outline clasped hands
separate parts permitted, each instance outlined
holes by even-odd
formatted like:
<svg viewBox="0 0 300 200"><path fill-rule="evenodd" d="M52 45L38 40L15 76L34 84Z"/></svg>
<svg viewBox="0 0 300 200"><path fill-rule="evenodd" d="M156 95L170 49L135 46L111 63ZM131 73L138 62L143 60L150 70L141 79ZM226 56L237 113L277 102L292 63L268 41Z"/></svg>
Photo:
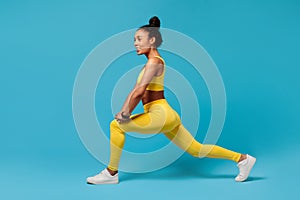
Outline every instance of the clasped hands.
<svg viewBox="0 0 300 200"><path fill-rule="evenodd" d="M118 113L115 115L115 117L116 121L121 124L124 123L126 123L130 121L131 120L130 115L130 113L127 113L122 111Z"/></svg>

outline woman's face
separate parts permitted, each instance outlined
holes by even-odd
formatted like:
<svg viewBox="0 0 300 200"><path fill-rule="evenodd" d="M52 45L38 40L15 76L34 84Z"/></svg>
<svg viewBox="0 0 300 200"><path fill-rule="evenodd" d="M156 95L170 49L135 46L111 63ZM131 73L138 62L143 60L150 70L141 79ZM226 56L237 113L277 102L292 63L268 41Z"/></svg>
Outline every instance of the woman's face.
<svg viewBox="0 0 300 200"><path fill-rule="evenodd" d="M145 54L147 54L153 46L155 39L156 38L150 38L148 37L149 33L146 31L142 29L140 29L136 31L134 38L134 45L136 49L138 55Z"/></svg>

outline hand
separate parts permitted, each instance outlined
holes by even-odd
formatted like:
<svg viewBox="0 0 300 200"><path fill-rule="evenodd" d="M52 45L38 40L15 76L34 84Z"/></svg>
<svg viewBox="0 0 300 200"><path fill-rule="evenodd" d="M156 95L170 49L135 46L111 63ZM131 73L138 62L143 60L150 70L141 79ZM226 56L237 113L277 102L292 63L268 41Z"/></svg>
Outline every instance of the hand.
<svg viewBox="0 0 300 200"><path fill-rule="evenodd" d="M115 115L115 119L116 119L118 123L122 124L123 123L127 123L131 120L130 115L131 114L125 114L125 113L121 111L122 112L120 112Z"/></svg>

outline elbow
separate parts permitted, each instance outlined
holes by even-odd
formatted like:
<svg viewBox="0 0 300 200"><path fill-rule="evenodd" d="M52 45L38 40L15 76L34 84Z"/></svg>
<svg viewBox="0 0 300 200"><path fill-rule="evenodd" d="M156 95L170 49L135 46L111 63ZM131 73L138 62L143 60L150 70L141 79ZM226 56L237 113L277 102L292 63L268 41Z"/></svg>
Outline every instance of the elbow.
<svg viewBox="0 0 300 200"><path fill-rule="evenodd" d="M132 96L133 99L141 99L143 95L143 93L139 92L135 92Z"/></svg>
<svg viewBox="0 0 300 200"><path fill-rule="evenodd" d="M141 99L144 94L146 88L140 88L136 90L135 90L132 96L132 98Z"/></svg>

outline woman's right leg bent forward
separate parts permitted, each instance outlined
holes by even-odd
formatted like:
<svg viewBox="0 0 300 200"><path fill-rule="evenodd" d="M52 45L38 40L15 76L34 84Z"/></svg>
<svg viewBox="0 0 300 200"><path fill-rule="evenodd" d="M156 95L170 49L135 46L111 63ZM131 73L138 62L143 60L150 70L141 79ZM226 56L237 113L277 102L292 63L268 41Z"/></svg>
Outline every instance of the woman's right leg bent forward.
<svg viewBox="0 0 300 200"><path fill-rule="evenodd" d="M156 111L152 111L154 112L149 112L140 114L132 115L131 120L127 123L123 123L121 124L114 120L110 123L110 162L107 168L113 171L117 171L118 169L120 159L124 145L125 141L125 136L126 132L134 132L146 134L151 134L160 133L165 124L165 119L161 113L156 113Z"/></svg>

